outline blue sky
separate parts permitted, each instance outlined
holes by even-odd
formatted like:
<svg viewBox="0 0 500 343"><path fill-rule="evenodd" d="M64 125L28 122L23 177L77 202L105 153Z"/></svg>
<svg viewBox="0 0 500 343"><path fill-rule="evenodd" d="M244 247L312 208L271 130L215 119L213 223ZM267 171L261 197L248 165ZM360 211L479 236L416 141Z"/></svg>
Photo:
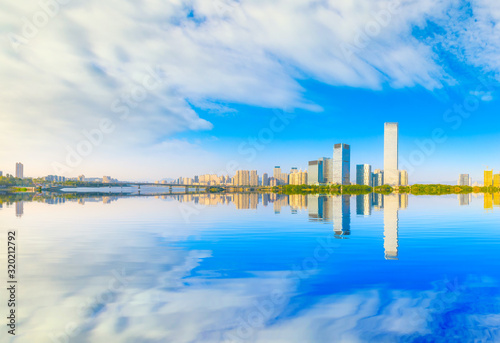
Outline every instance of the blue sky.
<svg viewBox="0 0 500 343"><path fill-rule="evenodd" d="M352 171L356 163L368 163L383 169L383 122L400 122L400 160L409 162L410 182L435 182L456 180L459 173L469 173L479 182L486 165L500 171L496 145L500 120L497 115L500 72L500 4L492 0L463 1L357 0L274 1L182 0L167 2L156 0L124 4L117 0L59 3L53 0L48 8L32 0L15 4L0 0L1 15L0 70L5 86L0 98L3 133L0 137L0 170L12 174L16 162L23 161L28 177L51 174L96 176L109 175L120 179L153 180L213 172L233 174L235 167L271 173L273 166L306 168L308 160L331 156L333 143L344 142L352 145ZM294 118L253 154L248 149L251 139L267 132L277 113L294 113ZM429 144L434 131L447 138ZM460 106L470 109L459 115Z"/></svg>

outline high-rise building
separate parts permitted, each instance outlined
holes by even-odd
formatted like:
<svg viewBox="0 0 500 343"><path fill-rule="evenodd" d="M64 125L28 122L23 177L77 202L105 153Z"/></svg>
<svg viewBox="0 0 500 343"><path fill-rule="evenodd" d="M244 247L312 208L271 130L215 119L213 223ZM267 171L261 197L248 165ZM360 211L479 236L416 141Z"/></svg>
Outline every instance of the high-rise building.
<svg viewBox="0 0 500 343"><path fill-rule="evenodd" d="M500 174L495 174L493 177L493 186L496 187L500 187Z"/></svg>
<svg viewBox="0 0 500 343"><path fill-rule="evenodd" d="M0 177L4 176L3 175L3 172L1 170L0 172Z"/></svg>
<svg viewBox="0 0 500 343"><path fill-rule="evenodd" d="M233 185L236 186L248 186L250 182L249 170L238 170L235 175L233 179Z"/></svg>
<svg viewBox="0 0 500 343"><path fill-rule="evenodd" d="M334 145L333 164L333 178L332 183L336 184L345 185L350 184L350 146L346 144L341 143Z"/></svg>
<svg viewBox="0 0 500 343"><path fill-rule="evenodd" d="M458 182L458 186L469 186L471 182L469 174L460 174Z"/></svg>
<svg viewBox="0 0 500 343"><path fill-rule="evenodd" d="M365 185L370 186L372 185L371 174L371 165L367 164L361 164L356 166L356 184L359 185Z"/></svg>
<svg viewBox="0 0 500 343"><path fill-rule="evenodd" d="M308 183L309 185L313 185L321 183L323 179L323 161L316 160L314 161L309 161L308 164Z"/></svg>
<svg viewBox="0 0 500 343"><path fill-rule="evenodd" d="M287 173L281 173L280 180L280 184L284 185L289 184L289 174Z"/></svg>
<svg viewBox="0 0 500 343"><path fill-rule="evenodd" d="M22 178L24 177L23 164L19 162L17 163L16 164L16 174L15 172L16 178Z"/></svg>
<svg viewBox="0 0 500 343"><path fill-rule="evenodd" d="M484 186L487 187L493 186L493 171L487 170L485 171L484 172Z"/></svg>
<svg viewBox="0 0 500 343"><path fill-rule="evenodd" d="M253 171L250 171L249 185L252 186L258 186L258 175L256 170L251 170Z"/></svg>
<svg viewBox="0 0 500 343"><path fill-rule="evenodd" d="M277 180L279 180L281 176L281 170L280 166L275 166L273 172L273 177Z"/></svg>
<svg viewBox="0 0 500 343"><path fill-rule="evenodd" d="M376 187L384 185L384 173L382 170L378 169L376 169L372 174L372 187Z"/></svg>
<svg viewBox="0 0 500 343"><path fill-rule="evenodd" d="M294 185L302 185L307 184L307 171L298 170L298 171L289 174L289 184Z"/></svg>
<svg viewBox="0 0 500 343"><path fill-rule="evenodd" d="M408 186L408 172L405 170L400 170L399 173L399 185L402 186Z"/></svg>
<svg viewBox="0 0 500 343"><path fill-rule="evenodd" d="M262 178L262 186L268 186L269 184L269 180L268 175L267 173L263 173Z"/></svg>
<svg viewBox="0 0 500 343"><path fill-rule="evenodd" d="M326 184L330 184L333 183L333 159L331 158L323 157L317 160L322 162L322 169L323 167L322 173L323 177L320 183Z"/></svg>
<svg viewBox="0 0 500 343"><path fill-rule="evenodd" d="M398 169L398 123L385 123L384 128L384 183L393 186L398 186L400 177Z"/></svg>

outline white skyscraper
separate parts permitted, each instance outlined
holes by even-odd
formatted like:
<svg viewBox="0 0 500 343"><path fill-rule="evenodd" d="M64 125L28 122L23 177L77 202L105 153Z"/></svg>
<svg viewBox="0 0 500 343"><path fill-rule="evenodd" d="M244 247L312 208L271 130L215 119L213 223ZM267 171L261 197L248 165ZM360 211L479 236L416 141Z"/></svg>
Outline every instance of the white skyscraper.
<svg viewBox="0 0 500 343"><path fill-rule="evenodd" d="M401 200L399 194L384 195L384 241L385 259L390 260L398 260L398 212L400 205Z"/></svg>
<svg viewBox="0 0 500 343"><path fill-rule="evenodd" d="M333 165L333 184L350 185L350 146L346 144L334 144Z"/></svg>
<svg viewBox="0 0 500 343"><path fill-rule="evenodd" d="M470 186L472 182L470 177L469 174L460 174L459 180L458 183L459 186Z"/></svg>
<svg viewBox="0 0 500 343"><path fill-rule="evenodd" d="M398 168L398 123L385 123L384 130L384 183L393 186L398 186L400 181L400 174Z"/></svg>
<svg viewBox="0 0 500 343"><path fill-rule="evenodd" d="M22 163L18 162L17 164L16 162L16 172L15 174L16 178L23 178L24 176L24 168Z"/></svg>

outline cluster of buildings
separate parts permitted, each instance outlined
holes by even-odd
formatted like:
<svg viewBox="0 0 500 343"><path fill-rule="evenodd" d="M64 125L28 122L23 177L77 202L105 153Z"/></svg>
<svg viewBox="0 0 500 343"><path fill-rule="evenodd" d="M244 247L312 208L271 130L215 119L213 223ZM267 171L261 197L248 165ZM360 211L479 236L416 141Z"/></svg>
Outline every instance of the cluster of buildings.
<svg viewBox="0 0 500 343"><path fill-rule="evenodd" d="M500 174L494 174L493 170L488 170L484 171L484 186L487 187L500 187Z"/></svg>
<svg viewBox="0 0 500 343"><path fill-rule="evenodd" d="M486 187L493 187L500 188L500 173L496 174L495 175L493 170L485 170L484 173L484 181L482 186ZM481 185L477 183L477 182L473 184L472 179L469 174L460 174L457 184L459 186L481 186Z"/></svg>
<svg viewBox="0 0 500 343"><path fill-rule="evenodd" d="M104 176L101 178L87 178L83 175L76 177L68 177L57 175L48 175L41 178L43 180L49 182L54 182L77 181L93 182L100 183L115 183L119 182L118 180L109 176ZM15 168L15 178L24 178L24 166L22 162L17 162ZM3 176L3 172L0 170L0 176Z"/></svg>
<svg viewBox="0 0 500 343"><path fill-rule="evenodd" d="M213 175L209 174L190 178L180 178L174 181L175 184L192 185L203 185L262 186L295 185L351 185L351 146L343 143L334 144L332 158L324 157L308 162L308 170L302 170L292 167L289 173L283 172L280 166L275 166L271 177L265 172L260 178L256 170L237 170L234 177ZM375 187L384 185L397 186L408 186L408 171L398 169L398 123L385 123L384 132L384 170L376 169L372 171L372 166L367 164L360 164L356 166L356 184ZM158 183L170 183L165 180Z"/></svg>

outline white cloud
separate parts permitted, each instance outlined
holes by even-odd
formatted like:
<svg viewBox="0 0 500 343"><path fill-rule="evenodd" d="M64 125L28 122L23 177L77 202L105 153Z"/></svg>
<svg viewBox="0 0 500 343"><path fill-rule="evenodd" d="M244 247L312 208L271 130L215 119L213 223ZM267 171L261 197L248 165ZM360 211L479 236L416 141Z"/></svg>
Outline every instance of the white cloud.
<svg viewBox="0 0 500 343"><path fill-rule="evenodd" d="M199 116L191 104L210 110L231 111L225 104L237 103L270 108L303 108L316 111L320 108L306 99L300 80L313 79L332 85L377 89L421 86L431 90L456 82L444 67L432 44L439 42L467 63L495 73L500 71L498 42L491 38L499 36L500 5L492 1L480 0L471 5L474 14L469 20L449 19L451 13L463 11L455 0L425 1L354 0L346 1L321 0L301 1L296 0L256 1L202 0L151 1L124 3L117 0L76 2L49 8L54 14L52 18L44 13L37 1L10 2L1 0L0 27L5 34L1 46L0 71L6 84L0 96L2 111L0 115L5 132L0 138L1 156L9 161L37 152L41 161L64 160L65 146L77 144L82 137L81 130L95 128L102 117L113 118L118 128L108 139L108 149L101 147L86 160L114 153L118 150L141 146L140 153L148 152L147 147L180 132L210 130L213 124ZM132 113L127 120L120 120L125 97L134 97L134 87L140 86L153 67L164 82L148 90L144 100L127 106ZM415 27L424 28L429 20L446 29L446 36L420 40L411 34ZM16 151L6 148L10 142L16 142ZM32 37L22 37L31 28ZM40 22L45 14L48 19L46 24Z"/></svg>
<svg viewBox="0 0 500 343"><path fill-rule="evenodd" d="M488 102L493 100L493 97L492 92L478 91L471 91L470 94L480 99L481 101Z"/></svg>

